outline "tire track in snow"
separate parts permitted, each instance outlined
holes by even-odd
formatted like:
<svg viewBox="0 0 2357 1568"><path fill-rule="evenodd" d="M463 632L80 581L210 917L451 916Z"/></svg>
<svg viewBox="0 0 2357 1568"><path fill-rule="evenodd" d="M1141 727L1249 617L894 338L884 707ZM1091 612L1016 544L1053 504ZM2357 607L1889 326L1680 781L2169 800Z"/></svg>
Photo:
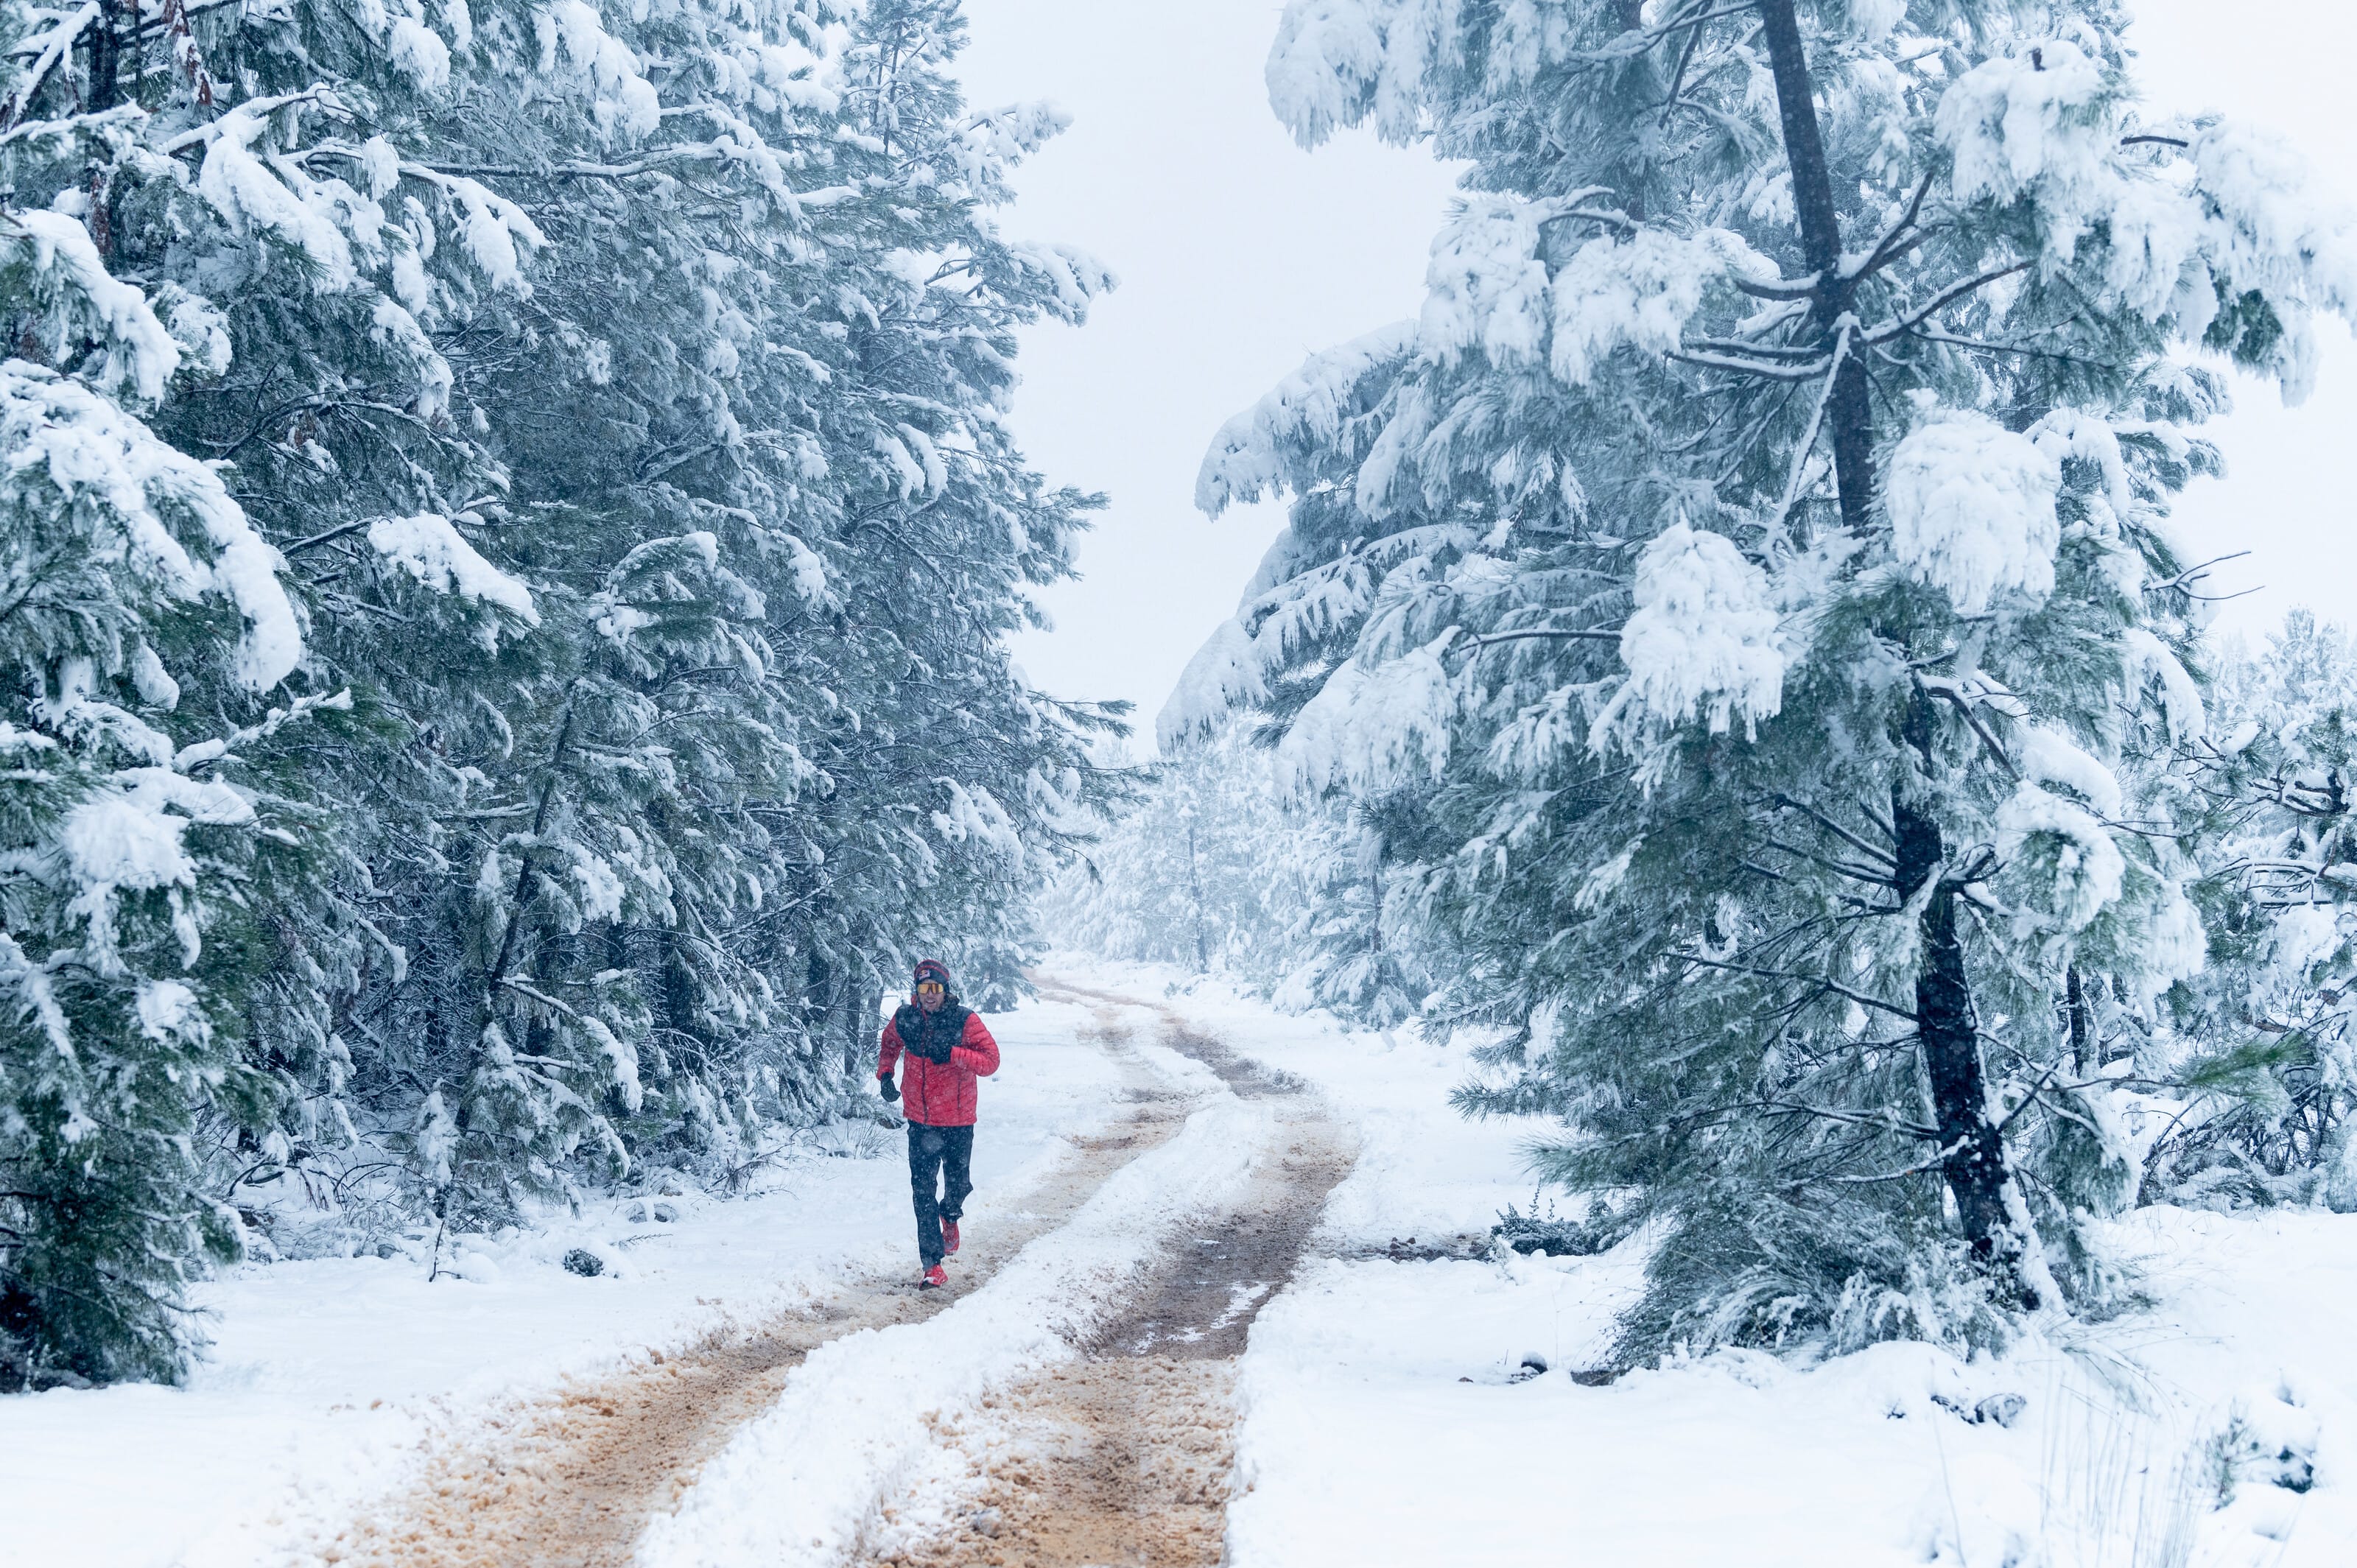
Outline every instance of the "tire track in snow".
<svg viewBox="0 0 2357 1568"><path fill-rule="evenodd" d="M869 1568L1070 1568L1116 1563L1156 1568L1214 1568L1222 1559L1225 1509L1232 1487L1235 1370L1254 1316L1284 1286L1307 1250L1328 1196L1352 1166L1356 1140L1324 1116L1301 1082L1243 1059L1174 1009L1041 980L1041 991L1158 1014L1163 1041L1212 1069L1240 1097L1270 1104L1269 1147L1245 1190L1218 1213L1181 1232L1131 1303L1097 1330L1079 1362L1056 1366L941 1424L951 1477L936 1476L886 1509L865 1560Z"/></svg>
<svg viewBox="0 0 2357 1568"><path fill-rule="evenodd" d="M1034 1240L1065 1224L1107 1180L1178 1132L1196 1097L1177 1090L1128 1044L1129 1032L1103 1019L1082 1033L1105 1048L1122 1069L1130 1114L1095 1136L1074 1139L1075 1155L1037 1187L1005 1204L1011 1219L975 1230L946 1289L920 1294L901 1279L865 1278L810 1314L782 1314L748 1326L728 1325L693 1345L597 1380L571 1382L551 1397L495 1413L428 1454L411 1489L317 1551L324 1562L399 1568L618 1568L631 1562L649 1519L678 1509L703 1468L741 1428L773 1406L792 1373L815 1349L850 1334L925 1322L973 1294Z"/></svg>

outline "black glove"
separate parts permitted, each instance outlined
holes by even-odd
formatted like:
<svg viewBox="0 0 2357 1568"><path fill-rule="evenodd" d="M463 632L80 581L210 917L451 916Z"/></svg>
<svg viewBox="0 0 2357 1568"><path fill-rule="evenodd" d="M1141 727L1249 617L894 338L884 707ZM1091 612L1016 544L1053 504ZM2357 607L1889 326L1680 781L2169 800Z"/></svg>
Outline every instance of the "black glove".
<svg viewBox="0 0 2357 1568"><path fill-rule="evenodd" d="M955 1043L945 1032L929 1031L929 1059L939 1065L948 1065Z"/></svg>
<svg viewBox="0 0 2357 1568"><path fill-rule="evenodd" d="M886 1076L879 1079L882 1099L888 1103L897 1101L900 1097L900 1091L897 1084L891 1077Z"/></svg>

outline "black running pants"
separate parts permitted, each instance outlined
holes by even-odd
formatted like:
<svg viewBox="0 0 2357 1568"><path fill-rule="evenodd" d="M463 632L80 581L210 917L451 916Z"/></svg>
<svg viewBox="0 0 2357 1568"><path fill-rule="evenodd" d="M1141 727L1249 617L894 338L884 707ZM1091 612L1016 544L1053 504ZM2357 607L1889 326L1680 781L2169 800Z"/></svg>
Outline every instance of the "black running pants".
<svg viewBox="0 0 2357 1568"><path fill-rule="evenodd" d="M964 1201L971 1192L970 1165L974 1130L972 1125L939 1127L911 1122L907 1124L911 1189L920 1254L926 1269L942 1262L944 1254L940 1224L961 1219Z"/></svg>

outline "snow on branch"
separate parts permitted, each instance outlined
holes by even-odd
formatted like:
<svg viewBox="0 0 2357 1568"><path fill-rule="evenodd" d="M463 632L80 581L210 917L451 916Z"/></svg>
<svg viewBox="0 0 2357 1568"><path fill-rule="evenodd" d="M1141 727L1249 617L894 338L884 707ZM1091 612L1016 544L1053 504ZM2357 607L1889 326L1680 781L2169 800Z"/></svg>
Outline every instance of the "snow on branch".
<svg viewBox="0 0 2357 1568"><path fill-rule="evenodd" d="M1536 361L1545 349L1550 287L1547 268L1538 255L1542 223L1552 214L1552 206L1502 194L1469 198L1462 212L1443 228L1432 245L1426 276L1427 295L1419 319L1418 342L1424 355L1448 365L1473 349L1501 369Z"/></svg>
<svg viewBox="0 0 2357 1568"><path fill-rule="evenodd" d="M1348 420L1365 412L1361 389L1370 378L1400 363L1417 348L1417 323L1401 322L1316 355L1247 411L1229 420L1219 432L1199 474L1194 498L1198 509L1215 518L1232 503L1255 501L1295 485L1294 453L1334 441Z"/></svg>
<svg viewBox="0 0 2357 1568"><path fill-rule="evenodd" d="M947 790L949 799L946 810L934 811L931 819L935 831L952 843L974 842L998 854L1009 867L1021 867L1027 856L1021 835L1006 811L990 790L977 782L970 786L944 776L934 780Z"/></svg>
<svg viewBox="0 0 2357 1568"><path fill-rule="evenodd" d="M540 616L527 585L491 565L457 530L448 518L429 512L409 517L378 519L368 527L367 537L371 547L430 589L501 607L529 625L539 625Z"/></svg>
<svg viewBox="0 0 2357 1568"><path fill-rule="evenodd" d="M1634 225L1621 214L1584 205L1598 191L1586 190L1538 202L1503 195L1473 196L1435 240L1426 274L1427 297L1419 320L1419 348L1426 357L1446 366L1477 351L1500 369L1546 361L1559 381L1586 386L1605 360L1622 346L1659 354L1674 350L1715 281L1767 285L1779 280L1775 264L1729 231L1709 227L1689 235ZM1543 231L1566 219L1602 223L1612 231L1583 243L1550 277Z"/></svg>
<svg viewBox="0 0 2357 1568"><path fill-rule="evenodd" d="M81 384L18 360L0 365L0 467L18 493L45 481L55 500L69 510L86 506L120 528L135 560L182 595L221 592L238 610L247 625L235 663L239 682L253 691L268 690L292 671L303 654L299 626L278 575L285 562L253 528L214 468L166 445L136 419ZM167 513L194 518L214 553L210 564L195 559L165 521Z"/></svg>
<svg viewBox="0 0 2357 1568"><path fill-rule="evenodd" d="M1979 615L2009 595L2041 603L2054 588L2054 555L2061 538L2055 501L2061 477L2059 461L2034 441L1975 413L1953 413L1921 424L1900 441L1891 458L1886 490L1895 554L1910 575L1944 593L1960 615Z"/></svg>
<svg viewBox="0 0 2357 1568"><path fill-rule="evenodd" d="M54 360L65 364L84 354L82 375L103 391L130 393L150 403L161 398L180 360L180 349L140 290L111 275L82 222L59 211L28 210L0 217L0 275L5 275L27 317L24 325Z"/></svg>
<svg viewBox="0 0 2357 1568"><path fill-rule="evenodd" d="M59 61L67 56L82 33L99 17L102 9L97 0L84 0L83 4L54 22L47 31L29 38L15 53L32 52L34 60L5 103L0 103L0 131L14 127L24 116L25 111Z"/></svg>
<svg viewBox="0 0 2357 1568"><path fill-rule="evenodd" d="M1118 285L1118 278L1105 264L1077 246L1053 242L1018 242L1007 244L1006 253L1012 262L1026 272L1047 279L1054 298L1049 311L1059 319L1080 325L1096 298Z"/></svg>
<svg viewBox="0 0 2357 1568"><path fill-rule="evenodd" d="M2082 931L2123 894L2127 864L2110 831L2084 808L2025 779L1996 813L1997 850L2016 876L2033 880L2050 916L2067 932Z"/></svg>
<svg viewBox="0 0 2357 1568"><path fill-rule="evenodd" d="M602 132L610 136L618 129L634 138L652 134L661 121L661 105L656 88L643 76L637 53L606 31L597 9L580 0L560 0L536 12L533 21L541 48L540 71L547 75L559 74L561 58L594 88L593 114Z"/></svg>
<svg viewBox="0 0 2357 1568"><path fill-rule="evenodd" d="M266 127L268 113L296 100L290 98L237 106L197 133L167 145L168 151L201 145L206 148L196 183L198 191L234 227L247 234L267 232L304 253L319 270L322 286L332 291L350 287L359 278L351 249L332 199L285 158L274 157L267 163L251 149Z"/></svg>
<svg viewBox="0 0 2357 1568"><path fill-rule="evenodd" d="M2210 124L2185 135L2124 134L2123 103L2096 64L2068 40L2048 40L1976 66L1949 85L1933 116L1934 134L1951 155L1953 198L2021 209L2040 230L2042 272L2070 265L2089 236L2100 234L2106 247L2093 274L2107 296L2155 322L2169 317L2182 341L2204 342L2222 309L2253 294L2264 299L2276 320L2246 343L2219 344L2275 373L2288 402L2303 398L2314 369L2307 317L2312 312L2357 313L2357 266L2349 212L2318 190L2305 159L2271 136L2225 123Z"/></svg>
<svg viewBox="0 0 2357 1568"><path fill-rule="evenodd" d="M1071 124L1071 113L1053 102L1037 102L1013 104L973 115L951 141L952 153L969 188L986 200L1003 199L1010 193L1006 181L1015 166Z"/></svg>
<svg viewBox="0 0 2357 1568"><path fill-rule="evenodd" d="M1639 559L1632 596L1634 607L1620 635L1621 656L1630 676L1591 725L1590 744L1600 752L1616 745L1632 749L1644 734L1700 719L1713 735L1726 732L1738 716L1748 732L1780 710L1789 653L1767 576L1726 537L1680 522L1665 530L1648 545Z"/></svg>
<svg viewBox="0 0 2357 1568"><path fill-rule="evenodd" d="M1397 0L1295 0L1285 11L1264 72L1271 108L1304 147L1316 148L1340 129L1356 125L1372 113L1383 135L1394 140L1407 140L1418 127L1422 81L1431 45L1428 30L1420 34L1403 23Z"/></svg>
<svg viewBox="0 0 2357 1568"><path fill-rule="evenodd" d="M1701 308L1708 286L1718 279L1756 282L1776 278L1775 265L1732 232L1709 228L1691 236L1675 236L1649 227L1625 239L1607 235L1589 241L1575 252L1555 278L1551 368L1559 379L1571 385L1586 385L1606 357L1623 346L1664 355L1677 349L1686 325Z"/></svg>
<svg viewBox="0 0 2357 1568"><path fill-rule="evenodd" d="M1316 795L1342 785L1360 794L1378 794L1416 779L1437 778L1447 764L1450 750L1449 725L1455 712L1454 688L1441 660L1451 635L1448 634L1402 657L1368 667L1354 658L1336 668L1294 721L1278 753L1295 788Z"/></svg>
<svg viewBox="0 0 2357 1568"><path fill-rule="evenodd" d="M2206 710L2201 688L2175 654L2148 629L2139 627L2126 629L2122 639L2126 657L2124 671L2132 693L2141 693L2148 684L2158 684L2163 708L2172 736L2182 744L2200 742L2206 731Z"/></svg>
<svg viewBox="0 0 2357 1568"><path fill-rule="evenodd" d="M1265 657L1253 636L1237 618L1223 621L1191 659L1157 719L1157 736L1163 752L1175 752L1198 735L1212 731L1230 713L1266 698Z"/></svg>

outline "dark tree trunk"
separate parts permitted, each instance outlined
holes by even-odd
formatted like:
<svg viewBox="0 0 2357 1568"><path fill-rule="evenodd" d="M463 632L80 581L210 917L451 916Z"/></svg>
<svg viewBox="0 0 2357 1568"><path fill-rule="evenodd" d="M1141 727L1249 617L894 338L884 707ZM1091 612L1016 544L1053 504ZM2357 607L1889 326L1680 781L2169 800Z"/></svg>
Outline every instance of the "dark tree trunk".
<svg viewBox="0 0 2357 1568"><path fill-rule="evenodd" d="M1209 973L1208 947L1204 923L1204 909L1197 861L1196 830L1191 821L1188 826L1189 889L1193 908L1193 921L1198 972Z"/></svg>
<svg viewBox="0 0 2357 1568"><path fill-rule="evenodd" d="M123 51L122 39L117 30L126 10L131 13L130 21L135 27L137 7L125 5L124 0L100 0L99 16L89 30L90 70L89 108L93 113L113 107L120 100L120 57Z"/></svg>
<svg viewBox="0 0 2357 1568"><path fill-rule="evenodd" d="M2018 1235L2005 1200L2009 1176L2000 1129L1990 1118L1973 1001L1956 917L1954 890L1943 886L1933 890L1920 917L1916 1006L1919 1036L1943 1155L1942 1168L1973 1254L2026 1305L2036 1305L2035 1294L2020 1278L2018 1265L2025 1239ZM1813 102L1813 82L1792 0L1759 0L1763 38L1770 54L1805 263L1816 276L1812 318L1830 349L1852 311L1854 283L1842 273L1843 248L1833 183ZM1835 456L1836 486L1843 524L1860 537L1871 532L1874 480L1872 411L1864 361L1852 352L1839 360L1825 403L1825 425ZM1912 900L1943 868L1945 852L1943 828L1900 785L1891 790L1898 885L1902 898ZM1928 767L1933 758L1932 718L1928 699L1918 693L1905 715L1903 741Z"/></svg>
<svg viewBox="0 0 2357 1568"><path fill-rule="evenodd" d="M2009 1174L2000 1130L1990 1115L1973 1001L1956 921L1955 892L1944 885L1933 889L1920 918L1916 1005L1918 1034L1942 1148L1942 1168L1971 1252L2025 1305L2036 1306L2036 1294L2021 1278L2018 1266L2025 1239L2018 1234L2005 1198ZM1898 887L1902 899L1912 901L1944 867L1944 839L1939 822L1919 809L1901 785L1891 793ZM1905 728L1908 744L1928 752L1932 730L1928 700L1919 696L1910 708Z"/></svg>
<svg viewBox="0 0 2357 1568"><path fill-rule="evenodd" d="M2066 1021L2074 1069L2083 1078L2092 1073L2100 1064L2096 1059L2095 1043L2081 974L2073 963L2066 970Z"/></svg>
<svg viewBox="0 0 2357 1568"><path fill-rule="evenodd" d="M1830 349L1852 308L1853 282L1843 275L1841 238L1831 178L1813 102L1812 81L1792 0L1761 0L1760 10L1776 89L1805 263L1817 278L1812 319ZM1835 460L1835 479L1844 525L1861 535L1868 529L1874 481L1872 415L1866 367L1860 355L1850 351L1837 364L1825 408L1825 425Z"/></svg>

